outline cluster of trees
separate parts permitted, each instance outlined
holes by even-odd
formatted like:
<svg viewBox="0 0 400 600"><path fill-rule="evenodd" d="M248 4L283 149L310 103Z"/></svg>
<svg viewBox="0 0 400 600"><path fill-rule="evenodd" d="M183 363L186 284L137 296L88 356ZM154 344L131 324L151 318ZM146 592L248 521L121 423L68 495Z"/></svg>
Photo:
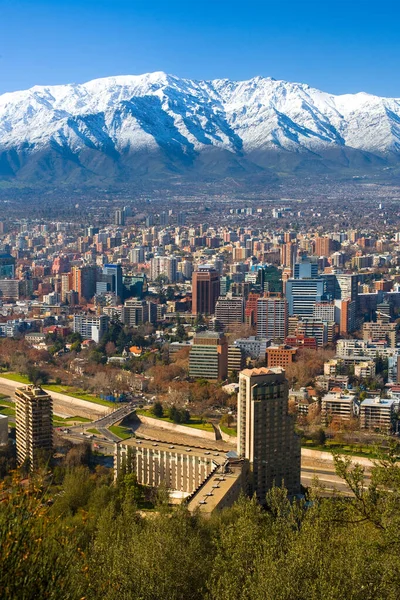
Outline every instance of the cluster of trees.
<svg viewBox="0 0 400 600"><path fill-rule="evenodd" d="M166 411L161 402L157 401L152 405L151 411L154 416L158 418L166 417L173 421L173 422L177 424L182 423L189 423L191 416L188 410L183 408L179 408L174 405L170 406Z"/></svg>
<svg viewBox="0 0 400 600"><path fill-rule="evenodd" d="M400 583L398 552L400 541L400 471L391 455L373 470L371 487L365 490L362 468L352 468L346 460L336 459L337 472L347 481L354 497L325 498L317 485L310 492L309 502L289 504L284 489L276 488L267 495L267 510L261 509L254 500L243 497L232 507L205 519L200 514L190 515L184 506L169 509L162 493L156 500L156 510L146 514L142 510L145 492L131 473L126 473L116 485L110 485L110 477L102 469L94 473L81 466L67 472L63 484L48 488L38 479L29 486L21 486L17 480L2 491L0 507L0 543L4 568L0 570L0 596L6 600L16 598L26 600L40 598L72 600L83 598L90 600L187 600L382 600L397 600Z"/></svg>

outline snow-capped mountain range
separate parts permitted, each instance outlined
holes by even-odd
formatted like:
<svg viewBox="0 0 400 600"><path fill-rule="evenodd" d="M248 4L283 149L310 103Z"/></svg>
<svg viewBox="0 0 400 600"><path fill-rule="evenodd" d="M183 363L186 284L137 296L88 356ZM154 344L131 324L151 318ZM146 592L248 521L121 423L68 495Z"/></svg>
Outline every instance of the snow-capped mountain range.
<svg viewBox="0 0 400 600"><path fill-rule="evenodd" d="M368 168L395 168L400 161L400 99L384 98L363 93L334 95L300 84L259 77L240 82L228 80L194 81L158 72L136 76L109 77L78 85L36 86L28 90L0 95L0 178L40 181L99 181L107 179L126 181L137 178L177 177L214 178L270 175L278 171L319 172L349 169L349 174Z"/></svg>

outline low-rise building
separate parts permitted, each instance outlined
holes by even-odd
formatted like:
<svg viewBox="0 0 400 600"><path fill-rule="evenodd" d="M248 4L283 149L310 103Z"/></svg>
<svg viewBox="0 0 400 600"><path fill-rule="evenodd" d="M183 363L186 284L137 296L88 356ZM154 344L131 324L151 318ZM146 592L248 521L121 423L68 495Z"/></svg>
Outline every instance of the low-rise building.
<svg viewBox="0 0 400 600"><path fill-rule="evenodd" d="M324 425L328 425L333 420L337 420L340 422L349 422L355 415L356 404L354 395L345 394L341 392L329 393L322 398L321 405L321 417Z"/></svg>
<svg viewBox="0 0 400 600"><path fill-rule="evenodd" d="M385 432L389 432L393 430L395 421L395 400L392 398L388 399L376 398L367 398L360 404L360 425L361 429L378 430Z"/></svg>

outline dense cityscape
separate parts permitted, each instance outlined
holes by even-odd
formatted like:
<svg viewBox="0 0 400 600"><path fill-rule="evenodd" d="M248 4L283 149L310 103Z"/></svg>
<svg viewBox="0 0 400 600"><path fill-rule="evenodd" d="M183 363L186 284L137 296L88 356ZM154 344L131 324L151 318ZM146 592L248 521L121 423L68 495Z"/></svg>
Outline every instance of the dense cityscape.
<svg viewBox="0 0 400 600"><path fill-rule="evenodd" d="M276 2L77 0L0 2L0 600L399 600L400 493L400 84L395 76L400 54L397 3L333 2Z"/></svg>

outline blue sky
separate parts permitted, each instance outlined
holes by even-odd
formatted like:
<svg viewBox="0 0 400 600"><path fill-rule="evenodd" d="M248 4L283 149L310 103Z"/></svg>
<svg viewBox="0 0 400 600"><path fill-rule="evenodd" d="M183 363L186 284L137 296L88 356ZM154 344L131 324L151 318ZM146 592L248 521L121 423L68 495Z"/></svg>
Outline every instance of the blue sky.
<svg viewBox="0 0 400 600"><path fill-rule="evenodd" d="M179 76L200 79L222 78L245 79L258 75L303 82L333 93L346 93L364 91L380 95L400 97L400 37L398 1L343 0L265 1L251 0L146 0L0 0L0 93L22 89L35 85L82 82L98 77L121 74L134 74L162 70Z"/></svg>

